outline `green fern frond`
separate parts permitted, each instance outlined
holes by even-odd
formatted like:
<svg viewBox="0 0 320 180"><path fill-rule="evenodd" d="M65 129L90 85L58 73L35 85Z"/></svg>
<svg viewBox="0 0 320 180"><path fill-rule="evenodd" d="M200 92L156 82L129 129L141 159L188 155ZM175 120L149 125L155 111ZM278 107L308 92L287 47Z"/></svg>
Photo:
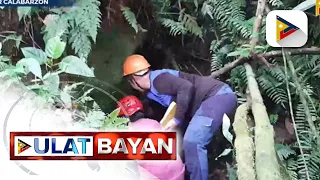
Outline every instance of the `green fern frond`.
<svg viewBox="0 0 320 180"><path fill-rule="evenodd" d="M295 119L298 133L298 136L300 136L305 139L306 138L302 135L305 134L306 134L309 128L308 124L307 124L305 119L306 117L305 118L305 113L304 106L300 103L296 106L295 113Z"/></svg>
<svg viewBox="0 0 320 180"><path fill-rule="evenodd" d="M107 116L103 123L103 129L117 128L117 129L121 128L125 128L127 124L129 121L129 119L127 118L118 117L118 115L120 111L120 109L118 108L114 110L109 114Z"/></svg>
<svg viewBox="0 0 320 180"><path fill-rule="evenodd" d="M245 1L220 0L207 0L203 4L203 8L202 14L208 14L211 18L211 14L213 14L214 19L215 19L222 25L221 29L226 28L230 30L236 34L241 34L241 36L245 38L249 38L252 34L252 27L250 28L247 23L245 18L245 13L243 10L244 5L246 4Z"/></svg>
<svg viewBox="0 0 320 180"><path fill-rule="evenodd" d="M280 0L269 0L269 4L270 4L275 7L282 7L283 6L283 2Z"/></svg>
<svg viewBox="0 0 320 180"><path fill-rule="evenodd" d="M320 66L320 56L318 55L311 55L313 56L306 55L306 58L309 60L303 63L307 70L308 69L313 69L317 67L318 66Z"/></svg>
<svg viewBox="0 0 320 180"><path fill-rule="evenodd" d="M101 17L101 13L99 9L100 3L98 0L78 0L75 4L72 11L68 13L63 12L59 9L51 9L52 14L48 15L49 17L49 21L44 28L44 40L46 41L51 38L57 36L67 36L65 37L71 44L73 49L78 56L85 59L87 58L91 50L91 42L89 36L95 44L96 38L99 27L100 29Z"/></svg>
<svg viewBox="0 0 320 180"><path fill-rule="evenodd" d="M73 15L75 20L76 26L77 26L87 32L94 42L96 42L96 38L99 27L100 29L101 17L101 13L99 9L100 3L100 1L96 0L79 0L76 4L77 10L73 11Z"/></svg>
<svg viewBox="0 0 320 180"><path fill-rule="evenodd" d="M223 67L223 63L222 60L217 54L213 53L211 59L211 72L217 71L218 70Z"/></svg>
<svg viewBox="0 0 320 180"><path fill-rule="evenodd" d="M267 67L262 67L263 70L268 74L274 78L279 82L285 82L286 78L286 77L283 67L279 66L271 68L268 67L266 68Z"/></svg>
<svg viewBox="0 0 320 180"><path fill-rule="evenodd" d="M288 100L287 95L285 90L273 81L271 76L269 76L266 74L262 75L261 74L258 78L257 76L257 81L263 92L276 104L280 105L285 108L285 104L286 104Z"/></svg>
<svg viewBox="0 0 320 180"><path fill-rule="evenodd" d="M308 130L305 130L298 126L298 135L300 136L301 144L300 148L301 147L304 153L304 157L302 154L298 155L296 161L291 160L287 162L287 169L296 172L296 174L292 173L294 175L296 175L292 178L301 180L306 179L308 173L310 179L319 179L320 165L320 157L319 146L318 148L314 138L310 137L309 132ZM303 123L301 119L296 120L300 122L298 123ZM304 160L306 161L306 165L305 166ZM307 124L306 121L305 124ZM308 128L307 126L306 129Z"/></svg>
<svg viewBox="0 0 320 180"><path fill-rule="evenodd" d="M301 155L298 155L297 158L297 171L299 179L306 179L306 175L307 169L306 170L305 165L303 159L304 158L308 163L310 155L308 154L303 155L305 156Z"/></svg>
<svg viewBox="0 0 320 180"><path fill-rule="evenodd" d="M74 28L70 33L69 43L70 43L72 48L79 57L88 57L88 56L91 51L91 42L89 38L88 37L87 31L82 30L84 29L78 28Z"/></svg>
<svg viewBox="0 0 320 180"><path fill-rule="evenodd" d="M220 69L221 68L226 64L233 60L232 58L227 58L228 53L233 49L233 46L231 45L226 45L220 48L217 47L220 46L221 41L217 43L216 44L216 45L211 44L211 48L209 48L215 51L211 51L212 56L211 59L211 72L213 72Z"/></svg>
<svg viewBox="0 0 320 180"><path fill-rule="evenodd" d="M121 10L124 16L127 21L135 31L137 34L138 32L138 22L137 22L135 14L133 13L129 7L122 7Z"/></svg>
<svg viewBox="0 0 320 180"><path fill-rule="evenodd" d="M182 20L180 21L183 25L185 28L185 30L192 34L193 34L201 38L202 38L203 35L201 27L199 27L198 22L197 24L196 18L188 14L184 13L183 14L182 12L181 17L178 18Z"/></svg>
<svg viewBox="0 0 320 180"><path fill-rule="evenodd" d="M309 24L308 29L309 29L309 33L312 38L309 38L312 44L318 44L320 43L319 39L320 41L320 37L319 24L320 24L318 20L318 23L317 21L311 24Z"/></svg>
<svg viewBox="0 0 320 180"><path fill-rule="evenodd" d="M276 104L280 105L284 108L286 108L286 105L288 101L288 96L286 92L285 84L286 76L283 67L279 66L272 68L264 67L260 67L258 70L258 75L257 80L259 85L262 89L262 92L267 96Z"/></svg>
<svg viewBox="0 0 320 180"><path fill-rule="evenodd" d="M297 161L293 159L290 159L286 161L286 165L287 171L289 174L292 180L298 180L298 175L297 173L298 165Z"/></svg>
<svg viewBox="0 0 320 180"><path fill-rule="evenodd" d="M295 151L291 149L288 145L278 144L276 144L275 147L278 155L281 161L288 159L289 156L291 155L295 155L296 153Z"/></svg>
<svg viewBox="0 0 320 180"><path fill-rule="evenodd" d="M66 14L56 15L58 14L50 14L48 18L50 19L49 21L44 28L44 36L43 38L46 43L50 38L52 38L57 36L61 36L62 34L66 34L68 33L69 23L68 23L70 16Z"/></svg>
<svg viewBox="0 0 320 180"><path fill-rule="evenodd" d="M102 127L103 123L102 119L103 120L106 117L104 113L101 111L90 110L86 117L85 116L85 120L86 124L90 127L88 128L98 128Z"/></svg>
<svg viewBox="0 0 320 180"><path fill-rule="evenodd" d="M231 71L231 76L230 80L233 88L234 86L235 90L241 94L244 94L246 92L247 84L247 80L246 71L244 67L245 66L239 66L235 68Z"/></svg>
<svg viewBox="0 0 320 180"><path fill-rule="evenodd" d="M166 14L166 12L169 12L171 7L171 0L151 0L151 1L155 8L154 9L158 11L158 12L162 14Z"/></svg>
<svg viewBox="0 0 320 180"><path fill-rule="evenodd" d="M201 12L203 16L208 15L209 15L211 19L215 19L213 18L213 14L214 8L206 1L205 1L202 6L201 11Z"/></svg>
<svg viewBox="0 0 320 180"><path fill-rule="evenodd" d="M313 179L319 179L320 177L320 152L316 150L313 150L310 156L310 158L308 164L308 168L310 175L312 178Z"/></svg>
<svg viewBox="0 0 320 180"><path fill-rule="evenodd" d="M202 29L198 24L195 17L192 16L183 12L180 12L180 15L177 22L171 19L165 18L161 18L160 21L163 26L167 28L170 28L169 32L171 36L183 35L187 33L188 32L201 38L202 38L203 34Z"/></svg>
<svg viewBox="0 0 320 180"><path fill-rule="evenodd" d="M221 47L222 41L223 43L224 38L221 38L223 39L219 41L215 40L212 41L210 46L211 60L211 72L213 72L220 69L221 68L227 63L228 63L228 60L226 58L227 53L224 53L224 47Z"/></svg>
<svg viewBox="0 0 320 180"><path fill-rule="evenodd" d="M8 64L4 62L1 62L0 60L0 72L5 70L8 66Z"/></svg>
<svg viewBox="0 0 320 180"><path fill-rule="evenodd" d="M217 41L219 40L214 40L211 42L210 49L211 53L214 53L218 51L221 45L222 41L223 40Z"/></svg>
<svg viewBox="0 0 320 180"><path fill-rule="evenodd" d="M177 22L171 19L168 19L164 18L160 20L162 25L165 27L170 29L169 31L170 35L175 36L179 35L183 35L186 34L186 30L182 23L181 22Z"/></svg>

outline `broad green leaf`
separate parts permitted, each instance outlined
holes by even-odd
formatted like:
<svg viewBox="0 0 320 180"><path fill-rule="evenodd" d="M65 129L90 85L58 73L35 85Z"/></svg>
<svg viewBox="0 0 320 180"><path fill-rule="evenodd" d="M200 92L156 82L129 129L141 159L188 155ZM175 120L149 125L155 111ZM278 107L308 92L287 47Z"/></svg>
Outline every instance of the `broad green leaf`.
<svg viewBox="0 0 320 180"><path fill-rule="evenodd" d="M320 77L320 71L316 73L313 75L316 76Z"/></svg>
<svg viewBox="0 0 320 180"><path fill-rule="evenodd" d="M198 0L194 0L194 4L197 10L198 6Z"/></svg>
<svg viewBox="0 0 320 180"><path fill-rule="evenodd" d="M81 59L75 56L71 55L62 59L62 60L59 65L59 67L63 72L71 74L79 75L87 77L95 77L93 72L92 69L90 69L86 63L80 60Z"/></svg>
<svg viewBox="0 0 320 180"><path fill-rule="evenodd" d="M103 127L105 128L110 127L110 126L117 117L120 111L120 108L118 108L114 110L109 114L108 113L106 120L105 118L104 123Z"/></svg>
<svg viewBox="0 0 320 180"><path fill-rule="evenodd" d="M88 101L92 101L94 99L89 96L89 95L94 89L95 88L91 88L89 89L85 92L83 94L80 98L77 99L77 101L80 101L84 103L84 102Z"/></svg>
<svg viewBox="0 0 320 180"><path fill-rule="evenodd" d="M213 12L213 7L206 2L208 1L205 1L202 6L202 7L201 11L204 16L207 15L209 15L211 19L215 19L213 17L212 10Z"/></svg>
<svg viewBox="0 0 320 180"><path fill-rule="evenodd" d="M120 113L120 108L118 108L114 110L109 114L108 113L108 118L112 120L118 117L119 111Z"/></svg>
<svg viewBox="0 0 320 180"><path fill-rule="evenodd" d="M113 126L117 127L127 123L129 122L129 119L127 118L123 118L117 117L115 122L114 122Z"/></svg>
<svg viewBox="0 0 320 180"><path fill-rule="evenodd" d="M66 43L60 40L60 37L54 37L50 39L49 39L47 43L46 44L45 51L48 57L55 59L57 59L61 56L65 49L66 45Z"/></svg>
<svg viewBox="0 0 320 180"><path fill-rule="evenodd" d="M249 57L250 55L250 51L244 50L243 49L240 53L240 56L243 57Z"/></svg>
<svg viewBox="0 0 320 180"><path fill-rule="evenodd" d="M282 161L287 159L290 155L296 155L296 153L292 148L291 150L290 146L282 144L275 144L275 149L278 155L280 160Z"/></svg>
<svg viewBox="0 0 320 180"><path fill-rule="evenodd" d="M230 53L226 56L230 57L237 56L240 54L239 51L235 51Z"/></svg>
<svg viewBox="0 0 320 180"><path fill-rule="evenodd" d="M27 72L25 70L24 66L21 64L16 64L15 68L12 70L16 73L21 74L26 74Z"/></svg>
<svg viewBox="0 0 320 180"><path fill-rule="evenodd" d="M122 13L127 21L135 31L137 34L138 32L138 25L135 14L133 13L129 7L121 7L121 9Z"/></svg>
<svg viewBox="0 0 320 180"><path fill-rule="evenodd" d="M244 44L242 45L241 46L241 47L246 48L252 48L252 45L248 44Z"/></svg>
<svg viewBox="0 0 320 180"><path fill-rule="evenodd" d="M93 107L92 105L93 109L99 109L100 110L101 109L99 105L94 101L93 103Z"/></svg>
<svg viewBox="0 0 320 180"><path fill-rule="evenodd" d="M3 62L2 63L0 59L0 72L6 69L7 69L7 68L9 65L7 63Z"/></svg>
<svg viewBox="0 0 320 180"><path fill-rule="evenodd" d="M76 83L71 84L73 85L68 85L64 87L63 91L69 93L80 85L84 84L84 82L80 82Z"/></svg>
<svg viewBox="0 0 320 180"><path fill-rule="evenodd" d="M221 157L224 156L228 155L232 150L233 149L228 148L226 149L217 157L214 159L216 160Z"/></svg>
<svg viewBox="0 0 320 180"><path fill-rule="evenodd" d="M32 7L30 6L20 6L22 7L17 7L17 11L19 19L19 22L23 17L27 16L30 16Z"/></svg>
<svg viewBox="0 0 320 180"><path fill-rule="evenodd" d="M233 136L229 131L230 125L230 120L229 118L225 113L223 117L222 132L223 134L226 139L232 144Z"/></svg>
<svg viewBox="0 0 320 180"><path fill-rule="evenodd" d="M255 46L255 49L265 49L265 47L263 46Z"/></svg>
<svg viewBox="0 0 320 180"><path fill-rule="evenodd" d="M304 1L292 9L292 10L296 10L305 11L309 9L314 6L315 6L316 1L314 0L307 0L305 1Z"/></svg>
<svg viewBox="0 0 320 180"><path fill-rule="evenodd" d="M59 89L60 82L60 78L58 74L48 72L43 78L43 80L44 84L48 87L49 91L54 92L52 93L57 93Z"/></svg>
<svg viewBox="0 0 320 180"><path fill-rule="evenodd" d="M87 97L94 89L95 88L91 88L89 89L85 92L84 93L82 96L83 97Z"/></svg>
<svg viewBox="0 0 320 180"><path fill-rule="evenodd" d="M44 85L35 84L33 85L26 86L29 88L27 89L33 90L37 90L45 88L42 86Z"/></svg>
<svg viewBox="0 0 320 180"><path fill-rule="evenodd" d="M67 92L61 91L60 94L60 98L64 104L65 104L66 108L71 108L72 106L72 98L71 97Z"/></svg>
<svg viewBox="0 0 320 180"><path fill-rule="evenodd" d="M42 78L42 73L41 68L39 63L36 59L32 58L24 58L20 60L17 64L18 66L21 65L25 67L36 76L40 78L41 80Z"/></svg>
<svg viewBox="0 0 320 180"><path fill-rule="evenodd" d="M48 60L48 58L46 54L43 50L37 48L31 47L24 47L26 48L21 48L22 52L26 59L27 58L33 58L37 60L40 64L41 65L47 62Z"/></svg>

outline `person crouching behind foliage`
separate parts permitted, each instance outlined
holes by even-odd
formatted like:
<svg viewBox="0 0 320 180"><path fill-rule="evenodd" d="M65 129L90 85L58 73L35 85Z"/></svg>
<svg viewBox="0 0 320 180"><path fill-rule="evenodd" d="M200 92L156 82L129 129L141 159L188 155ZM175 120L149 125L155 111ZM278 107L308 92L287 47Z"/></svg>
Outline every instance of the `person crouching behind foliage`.
<svg viewBox="0 0 320 180"><path fill-rule="evenodd" d="M158 121L146 118L143 111L143 105L137 97L133 96L126 96L119 101L118 108L120 108L120 112L119 112L118 116L126 116L130 118L129 128L130 130L157 131L163 130L162 129L161 125ZM185 167L180 157L178 156L176 161L158 161L152 162L138 161L138 165L146 170L155 176L160 180L184 180Z"/></svg>
<svg viewBox="0 0 320 180"><path fill-rule="evenodd" d="M166 130L174 130L179 129L184 131L184 127L187 126L182 141L186 168L186 172L189 176L191 180L209 180L208 151L208 146L217 132L222 126L224 113L231 118L237 107L237 97L235 93L229 85L223 82L208 76L201 76L171 69L166 69L152 70L148 61L141 55L135 54L127 57L123 64L123 76L130 84L132 88L148 96L145 96L150 100L157 102L163 106L168 108L172 102L176 102L177 105L175 117L163 128Z"/></svg>

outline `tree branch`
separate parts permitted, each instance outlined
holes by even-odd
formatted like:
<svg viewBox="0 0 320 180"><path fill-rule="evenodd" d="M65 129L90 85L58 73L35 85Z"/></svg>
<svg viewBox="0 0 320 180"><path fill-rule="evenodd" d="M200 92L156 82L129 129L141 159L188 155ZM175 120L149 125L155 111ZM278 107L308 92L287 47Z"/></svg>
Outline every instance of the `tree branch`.
<svg viewBox="0 0 320 180"><path fill-rule="evenodd" d="M234 68L239 65L241 65L251 60L251 56L247 58L243 57L241 57L232 62L227 64L222 68L218 70L211 73L210 77L217 77L223 74L228 72ZM314 47L310 48L306 48L294 49L289 50L289 55L305 55L303 54L315 55L319 54L320 56L320 48ZM258 56L260 56L266 59L271 58L277 57L281 57L282 55L282 51L270 51L270 52L258 54Z"/></svg>
<svg viewBox="0 0 320 180"><path fill-rule="evenodd" d="M305 48L295 49L287 50L289 56L290 55L315 55L320 54L320 48L314 47L310 47L312 48ZM281 50L279 51L271 51L263 54L263 57L266 58L280 57L282 56L282 52Z"/></svg>

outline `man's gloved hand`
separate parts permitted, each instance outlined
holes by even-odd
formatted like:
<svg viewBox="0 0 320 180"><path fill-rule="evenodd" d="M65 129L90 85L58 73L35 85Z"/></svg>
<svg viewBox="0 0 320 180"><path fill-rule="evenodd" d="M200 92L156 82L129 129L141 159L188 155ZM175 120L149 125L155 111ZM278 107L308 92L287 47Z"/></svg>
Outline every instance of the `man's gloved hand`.
<svg viewBox="0 0 320 180"><path fill-rule="evenodd" d="M164 128L164 130L173 130L177 129L179 124L174 120L171 120L171 122L170 120Z"/></svg>

